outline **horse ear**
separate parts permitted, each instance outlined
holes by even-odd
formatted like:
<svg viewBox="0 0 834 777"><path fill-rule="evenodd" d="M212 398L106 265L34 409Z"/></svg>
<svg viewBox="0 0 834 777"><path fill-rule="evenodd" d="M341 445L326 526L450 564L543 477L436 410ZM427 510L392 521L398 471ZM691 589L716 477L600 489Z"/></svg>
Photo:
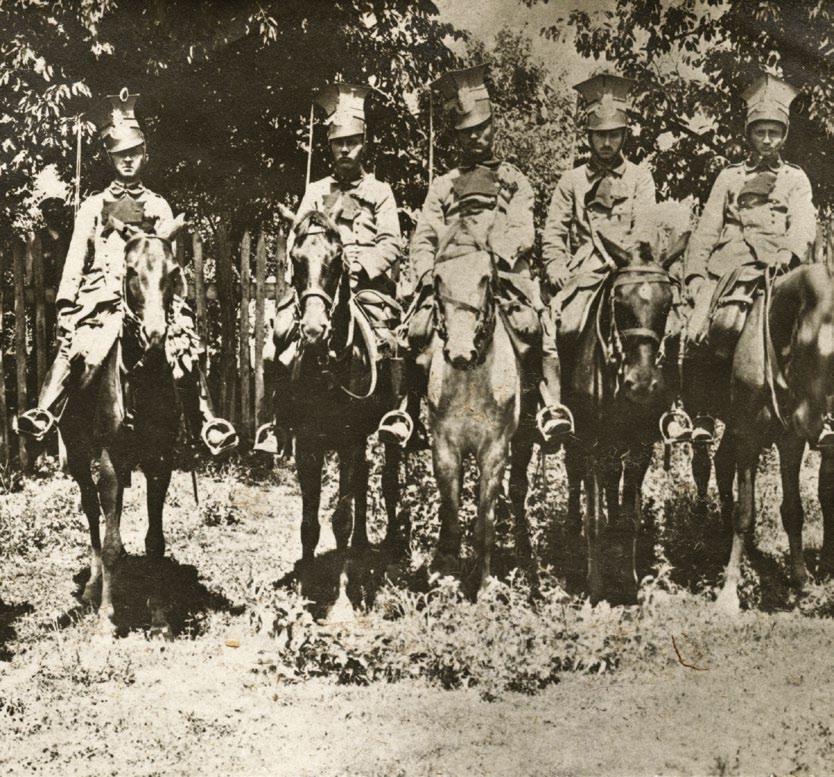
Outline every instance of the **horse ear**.
<svg viewBox="0 0 834 777"><path fill-rule="evenodd" d="M673 233L671 234L668 247L662 252L661 256L660 263L663 268L668 270L686 251L691 235L691 230L687 230L679 234Z"/></svg>
<svg viewBox="0 0 834 777"><path fill-rule="evenodd" d="M621 245L611 237L605 234L603 230L598 229L596 233L601 243L607 254L614 262L619 269L630 264L632 255L631 251Z"/></svg>
<svg viewBox="0 0 834 777"><path fill-rule="evenodd" d="M279 217L290 226L295 223L296 218L294 213L287 207L281 203L277 203L277 209Z"/></svg>
<svg viewBox="0 0 834 777"><path fill-rule="evenodd" d="M185 218L185 214L180 212L173 220L162 222L157 229L157 236L169 241L174 239L179 231L186 227L188 223Z"/></svg>
<svg viewBox="0 0 834 777"><path fill-rule="evenodd" d="M142 231L134 225L125 223L112 215L108 216L110 227L121 236L123 240L127 241Z"/></svg>

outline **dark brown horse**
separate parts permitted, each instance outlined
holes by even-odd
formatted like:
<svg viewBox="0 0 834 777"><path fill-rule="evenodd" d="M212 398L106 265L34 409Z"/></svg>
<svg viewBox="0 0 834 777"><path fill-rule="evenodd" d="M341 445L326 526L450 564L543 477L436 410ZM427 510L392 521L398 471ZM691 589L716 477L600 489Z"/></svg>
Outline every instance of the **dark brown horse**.
<svg viewBox="0 0 834 777"><path fill-rule="evenodd" d="M331 520L338 550L369 545L366 524L369 469L366 454L367 437L375 431L381 416L393 406L389 381L378 377L373 333L352 295L347 263L343 259L341 243L337 228L325 214L313 210L300 220L291 254L292 281L297 300L299 321L298 349L294 360L287 408L296 440L296 465L302 493L302 561L313 561L320 534L319 516L322 470L326 451L335 450L339 458L339 499ZM407 549L407 529L398 522L400 449L395 445L386 445L382 485L388 520L386 545L398 555Z"/></svg>
<svg viewBox="0 0 834 777"><path fill-rule="evenodd" d="M59 425L66 445L68 470L79 485L83 509L88 519L92 549L89 580L83 594L86 601L94 601L100 588L99 626L104 633L113 631L113 586L118 563L124 552L120 531L124 487L129 484L131 471L138 464L147 478L148 529L145 540L146 553L152 558L162 558L165 548L162 524L164 503L172 472L172 453L179 427L179 413L173 374L165 354L165 338L173 299L181 271L172 254L171 238L183 222L177 221L162 235L135 234L127 237L125 248L126 271L123 286L123 318L121 337L111 346L100 368L80 378L78 389L71 394ZM132 411L131 430L125 427L126 394ZM91 464L96 457L100 465L97 485L92 478ZM100 535L101 513L106 523L103 544ZM108 325L118 325L120 318L116 314Z"/></svg>
<svg viewBox="0 0 834 777"><path fill-rule="evenodd" d="M608 599L632 601L636 593L635 541L642 514L642 483L651 459L660 417L670 404L674 384L668 372L674 356L668 348L667 321L673 301L673 281L662 265L653 260L651 247L644 242L628 253L600 237L617 266L602 283L592 304L586 325L575 343L559 342L562 355L565 400L575 416L575 439L566 445L566 466L569 484L569 523L573 530L578 530L582 486L586 497L583 525L587 548L587 586L593 603L608 595ZM605 491L608 513L606 525L601 501ZM606 576L605 554L610 558L611 574Z"/></svg>
<svg viewBox="0 0 834 777"><path fill-rule="evenodd" d="M725 367L725 374L716 376L713 400L716 413L725 423L725 431L715 458L716 477L725 524L732 522L732 548L717 606L730 614L739 611L738 587L741 577L741 563L747 545L751 542L755 520L755 478L761 450L775 442L779 451L782 488L781 518L789 539L792 582L801 587L808 579L802 544L804 515L799 488L799 472L807 441L815 441L820 433L828 395L834 393L834 284L825 264L804 265L777 277L773 269L765 270L764 291L755 299L740 335L730 364ZM834 492L834 462L829 451L824 453L820 471L819 489L826 529L821 560L823 569L831 571L834 566L834 507L830 498ZM706 497L710 471L709 451L706 446L694 446L693 470L700 497ZM737 478L738 500L735 504L733 489Z"/></svg>

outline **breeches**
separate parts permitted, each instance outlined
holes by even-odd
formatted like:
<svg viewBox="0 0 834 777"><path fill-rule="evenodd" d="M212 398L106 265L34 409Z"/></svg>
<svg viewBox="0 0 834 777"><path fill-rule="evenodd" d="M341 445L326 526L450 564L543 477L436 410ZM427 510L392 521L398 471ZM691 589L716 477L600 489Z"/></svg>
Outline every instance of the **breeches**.
<svg viewBox="0 0 834 777"><path fill-rule="evenodd" d="M709 317L711 302L718 285L718 280L708 277L701 285L696 294L693 309L690 315L688 325L688 334L690 341L697 343L703 342L707 337L709 329Z"/></svg>

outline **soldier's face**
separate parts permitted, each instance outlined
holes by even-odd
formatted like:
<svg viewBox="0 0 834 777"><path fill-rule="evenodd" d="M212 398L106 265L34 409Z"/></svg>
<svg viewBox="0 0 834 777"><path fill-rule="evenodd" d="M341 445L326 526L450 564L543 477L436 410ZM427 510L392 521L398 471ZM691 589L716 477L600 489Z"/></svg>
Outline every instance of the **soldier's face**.
<svg viewBox="0 0 834 777"><path fill-rule="evenodd" d="M125 182L132 182L138 180L145 165L147 158L146 152L144 144L132 148L117 152L111 152L110 156L117 178Z"/></svg>
<svg viewBox="0 0 834 777"><path fill-rule="evenodd" d="M589 131L589 142L592 153L597 159L604 163L612 162L620 153L624 144L625 134L625 130L621 128L610 130L593 130Z"/></svg>
<svg viewBox="0 0 834 777"><path fill-rule="evenodd" d="M358 175L361 170L362 157L364 150L364 136L360 134L331 140L330 145L336 177L350 179Z"/></svg>
<svg viewBox="0 0 834 777"><path fill-rule="evenodd" d="M756 153L761 156L766 158L772 156L780 151L784 143L786 135L785 128L780 122L765 120L761 120L753 123L749 128L748 132L751 143Z"/></svg>
<svg viewBox="0 0 834 777"><path fill-rule="evenodd" d="M468 162L477 162L485 160L491 156L494 138L494 126L491 118L486 121L473 127L456 131L458 141L464 160Z"/></svg>

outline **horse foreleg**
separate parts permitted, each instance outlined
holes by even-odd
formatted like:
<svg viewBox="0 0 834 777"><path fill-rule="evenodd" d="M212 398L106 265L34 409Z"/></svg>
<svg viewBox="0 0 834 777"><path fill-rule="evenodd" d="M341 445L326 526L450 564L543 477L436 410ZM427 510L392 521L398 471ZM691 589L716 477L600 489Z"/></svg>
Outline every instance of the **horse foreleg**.
<svg viewBox="0 0 834 777"><path fill-rule="evenodd" d="M638 581L637 570L637 537L643 524L642 503L642 485L652 457L652 445L643 445L638 447L636 453L627 455L624 465L622 511L622 519L616 530L616 540L622 552L617 576L623 598L629 601L636 599Z"/></svg>
<svg viewBox="0 0 834 777"><path fill-rule="evenodd" d="M99 500L105 519L105 535L101 553L102 567L102 589L99 616L100 627L105 631L112 631L115 612L112 597L117 565L123 555L124 550L120 534L120 520L122 508L123 488L118 465L114 460L109 450L105 448L102 452L100 460L100 472L98 486Z"/></svg>
<svg viewBox="0 0 834 777"><path fill-rule="evenodd" d="M459 522L459 512L462 476L462 463L459 449L451 445L449 441L436 434L433 449L433 466L440 497L439 511L440 529L437 554L432 565L443 574L447 574L457 569L462 537Z"/></svg>
<svg viewBox="0 0 834 777"><path fill-rule="evenodd" d="M752 449L749 445L747 450L739 450L740 446L737 441L736 446L738 486L738 503L734 518L732 546L730 556L725 572L725 581L717 600L717 607L728 614L737 614L740 608L738 588L741 578L741 566L747 543L751 540L755 517L755 478L759 455L757 449Z"/></svg>
<svg viewBox="0 0 834 777"><path fill-rule="evenodd" d="M728 429L723 436L715 457L715 465L716 481L719 493L722 523L722 528L725 537L731 537L733 529L733 518L735 507L735 502L733 490L736 474L734 441L732 432Z"/></svg>
<svg viewBox="0 0 834 777"><path fill-rule="evenodd" d="M606 457L602 471L609 525L619 525L621 517L620 498L620 489L623 473L623 461L615 454Z"/></svg>
<svg viewBox="0 0 834 777"><path fill-rule="evenodd" d="M534 441L530 431L520 428L513 439L511 449L511 464L509 486L509 495L513 514L517 564L532 571L533 559L529 525L526 510L526 500L529 488L528 471L529 464L532 454Z"/></svg>
<svg viewBox="0 0 834 777"><path fill-rule="evenodd" d="M165 501L171 478L171 470L162 470L158 472L146 473L147 487L147 498L148 528L145 539L145 550L148 557L159 559L163 557L165 552L165 543L162 520Z"/></svg>
<svg viewBox="0 0 834 777"><path fill-rule="evenodd" d="M354 475L357 465L357 451L354 444L348 442L338 448L339 470L339 489L338 500L331 518L331 524L338 551L345 551L348 546L353 526L354 484Z"/></svg>
<svg viewBox="0 0 834 777"><path fill-rule="evenodd" d="M698 506L700 510L705 511L706 510L709 482L712 466L712 462L709 445L696 444L692 446L692 455L691 468L694 481L696 486L698 498ZM728 436L725 432L724 439Z"/></svg>
<svg viewBox="0 0 834 777"><path fill-rule="evenodd" d="M321 475L324 455L322 447L305 435L298 435L296 439L296 464L302 496L302 520L301 525L302 559L306 561L312 561L315 556L315 552L320 536L319 512L321 492Z"/></svg>
<svg viewBox="0 0 834 777"><path fill-rule="evenodd" d="M68 470L79 486L82 508L87 518L88 522L91 546L90 561L90 576L84 588L82 600L91 604L98 596L102 578L101 540L100 531L101 510L97 488L93 480L90 468L91 461L88 456L79 456L68 451Z"/></svg>
<svg viewBox="0 0 834 777"><path fill-rule="evenodd" d="M575 535L580 533L583 520L581 510L581 502L582 486L586 465L584 455L577 445L567 445L565 451L565 466L568 484L568 512L567 517L568 531Z"/></svg>
<svg viewBox="0 0 834 777"><path fill-rule="evenodd" d="M604 590L601 539L602 529L601 480L596 461L589 461L585 479L586 505L584 526L587 548L587 582L589 594L592 604L597 604L603 597Z"/></svg>
<svg viewBox="0 0 834 777"><path fill-rule="evenodd" d="M479 459L479 471L480 475L478 509L475 530L475 548L478 560L479 590L484 590L491 574L491 557L495 539L495 503L500 490L507 458L507 449L506 442L492 442Z"/></svg>
<svg viewBox="0 0 834 777"><path fill-rule="evenodd" d="M381 484L387 517L387 528L385 540L385 544L392 552L395 558L401 558L408 553L410 538L410 520L408 515L399 512L400 490L399 470L402 454L400 447L395 444L385 444L385 461L381 476Z"/></svg>
<svg viewBox="0 0 834 777"><path fill-rule="evenodd" d="M780 510L783 526L788 536L791 562L791 572L792 582L800 588L807 584L808 574L804 558L802 537L804 514L799 485L799 473L805 447L805 441L797 435L787 432L777 441L780 458L780 470L782 489L782 501Z"/></svg>
<svg viewBox="0 0 834 777"><path fill-rule="evenodd" d="M355 448L354 455L353 472L350 487L353 497L354 508L353 527L351 546L355 548L366 548L369 544L367 532L367 495L369 475L369 470L365 448L365 440Z"/></svg>
<svg viewBox="0 0 834 777"><path fill-rule="evenodd" d="M834 449L824 449L821 454L818 483L818 497L820 502L823 518L823 541L820 554L819 569L820 574L828 576L834 574Z"/></svg>

